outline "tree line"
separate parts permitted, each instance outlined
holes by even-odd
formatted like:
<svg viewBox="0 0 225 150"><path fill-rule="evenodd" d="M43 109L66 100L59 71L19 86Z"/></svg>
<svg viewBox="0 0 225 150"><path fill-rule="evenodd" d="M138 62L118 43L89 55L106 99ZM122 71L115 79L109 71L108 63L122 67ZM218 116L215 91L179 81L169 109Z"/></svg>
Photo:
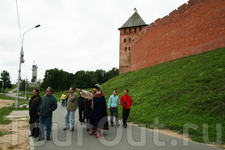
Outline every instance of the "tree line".
<svg viewBox="0 0 225 150"><path fill-rule="evenodd" d="M80 70L73 74L65 71L63 71L63 69L60 70L56 68L48 70L46 70L44 78L42 83L41 84L41 88L45 89L49 86L53 87L55 91L63 91L69 88L70 87L89 88L93 86L93 85L97 83L101 84L118 75L119 75L119 70L115 67L108 71L106 71L101 69L94 71L88 71Z"/></svg>

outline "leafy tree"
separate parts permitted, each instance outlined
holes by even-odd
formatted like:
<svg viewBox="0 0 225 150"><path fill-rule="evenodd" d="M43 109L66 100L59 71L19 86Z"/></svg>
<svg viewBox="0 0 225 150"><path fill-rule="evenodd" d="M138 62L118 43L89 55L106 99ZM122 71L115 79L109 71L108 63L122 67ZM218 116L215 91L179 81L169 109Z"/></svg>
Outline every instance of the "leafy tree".
<svg viewBox="0 0 225 150"><path fill-rule="evenodd" d="M119 75L119 69L118 69L114 67L112 69L107 72L108 78L108 79L112 79L111 78L116 76Z"/></svg>
<svg viewBox="0 0 225 150"><path fill-rule="evenodd" d="M59 91L65 90L68 89L68 85L69 85L73 84L69 82L72 81L68 78L72 75L71 74L65 71L57 69L57 68L54 69L46 70L44 80L42 84L41 83L41 88L45 88L44 89L48 87L49 86L51 86L54 90Z"/></svg>
<svg viewBox="0 0 225 150"><path fill-rule="evenodd" d="M74 79L74 87L85 88L90 87L91 85L91 78L89 73L82 70L81 71L77 71L74 76L75 76Z"/></svg>
<svg viewBox="0 0 225 150"><path fill-rule="evenodd" d="M7 88L12 88L12 86L10 78L10 74L5 70L1 73L1 78L0 76L1 82L0 81L1 84L1 89L3 84L3 90Z"/></svg>
<svg viewBox="0 0 225 150"><path fill-rule="evenodd" d="M27 86L27 84L26 80L21 80L20 87L20 91L25 91L25 86Z"/></svg>

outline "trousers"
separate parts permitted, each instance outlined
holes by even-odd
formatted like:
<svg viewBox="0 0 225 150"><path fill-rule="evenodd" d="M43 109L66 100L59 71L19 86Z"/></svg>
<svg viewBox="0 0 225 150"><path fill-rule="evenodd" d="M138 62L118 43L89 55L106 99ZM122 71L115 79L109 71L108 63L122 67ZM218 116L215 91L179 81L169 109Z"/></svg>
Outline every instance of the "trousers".
<svg viewBox="0 0 225 150"><path fill-rule="evenodd" d="M122 113L123 121L123 125L127 125L127 120L129 116L130 112L130 109L123 109Z"/></svg>
<svg viewBox="0 0 225 150"><path fill-rule="evenodd" d="M52 116L46 116L40 115L39 119L40 123L39 122L40 132L40 137L45 137L44 132L44 126L46 126L46 136L49 137L50 137L50 136L52 129Z"/></svg>

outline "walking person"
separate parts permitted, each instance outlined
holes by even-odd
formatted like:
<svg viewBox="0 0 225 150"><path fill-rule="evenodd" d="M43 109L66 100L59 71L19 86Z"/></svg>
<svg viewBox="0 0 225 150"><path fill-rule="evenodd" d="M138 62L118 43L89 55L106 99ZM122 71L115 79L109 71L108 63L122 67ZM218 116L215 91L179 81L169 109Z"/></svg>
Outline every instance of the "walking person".
<svg viewBox="0 0 225 150"><path fill-rule="evenodd" d="M39 137L39 128L38 124L39 120L38 109L40 102L41 104L42 99L39 95L39 91L38 89L34 89L32 92L33 96L30 98L29 105L29 110L30 120L29 122L30 126L30 130L31 134L28 136L33 136L35 138Z"/></svg>
<svg viewBox="0 0 225 150"><path fill-rule="evenodd" d="M66 102L67 96L65 91L61 96L60 98L61 100L61 106L64 107L66 106Z"/></svg>
<svg viewBox="0 0 225 150"><path fill-rule="evenodd" d="M65 118L65 128L62 129L65 130L70 129L71 132L73 132L75 127L75 113L77 106L78 96L75 92L75 88L71 87L70 86L69 93L70 93L67 101L66 113Z"/></svg>
<svg viewBox="0 0 225 150"><path fill-rule="evenodd" d="M93 87L94 94L93 94L90 92L79 89L76 89L81 92L82 92L81 96L86 97L84 98L92 99L91 109L92 107L92 109L90 113L90 123L92 132L90 133L89 134L89 135L93 135L93 134L97 133L96 138L100 137L100 134L102 129L109 130L108 123L107 112L106 103L104 95L100 92L100 86L99 84L95 84Z"/></svg>
<svg viewBox="0 0 225 150"><path fill-rule="evenodd" d="M116 126L119 126L118 119L118 105L120 101L118 96L117 95L117 91L113 91L113 94L109 97L108 104L108 108L110 111L110 118L111 126L114 126L114 118L115 116L115 120Z"/></svg>
<svg viewBox="0 0 225 150"><path fill-rule="evenodd" d="M40 141L45 139L44 131L44 127L46 124L46 134L47 140L51 140L50 136L52 129L52 118L53 110L54 112L57 108L57 101L54 95L53 94L54 90L52 89L54 88L48 87L46 91L46 93L44 97L43 95L42 101L39 106L38 111L39 115L40 115L39 119L40 123L39 122L40 132L40 138L37 140Z"/></svg>
<svg viewBox="0 0 225 150"><path fill-rule="evenodd" d="M130 108L132 104L133 100L132 102L132 97L129 95L128 94L129 90L127 89L125 90L124 91L124 95L121 96L120 101L120 105L123 107L122 112L123 124L124 128L127 128L127 120L129 116L130 112Z"/></svg>
<svg viewBox="0 0 225 150"><path fill-rule="evenodd" d="M90 129L90 115L91 107L92 99L90 99L84 98L84 118L86 122L86 131L89 131Z"/></svg>
<svg viewBox="0 0 225 150"><path fill-rule="evenodd" d="M84 98L80 96L79 96L78 100L79 114L79 120L81 125L85 124L84 123L84 104L85 106Z"/></svg>

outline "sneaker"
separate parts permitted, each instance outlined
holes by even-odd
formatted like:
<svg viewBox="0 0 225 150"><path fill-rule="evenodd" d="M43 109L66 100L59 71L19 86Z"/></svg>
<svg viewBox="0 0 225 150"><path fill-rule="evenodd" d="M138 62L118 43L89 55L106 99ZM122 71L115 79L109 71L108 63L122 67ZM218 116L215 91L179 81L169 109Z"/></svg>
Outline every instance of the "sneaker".
<svg viewBox="0 0 225 150"><path fill-rule="evenodd" d="M70 129L66 127L64 128L62 129L65 130Z"/></svg>
<svg viewBox="0 0 225 150"><path fill-rule="evenodd" d="M89 127L88 129L87 127L86 131L90 131Z"/></svg>
<svg viewBox="0 0 225 150"><path fill-rule="evenodd" d="M83 122L81 122L80 125L83 125Z"/></svg>
<svg viewBox="0 0 225 150"><path fill-rule="evenodd" d="M114 123L111 123L111 126L114 126Z"/></svg>
<svg viewBox="0 0 225 150"><path fill-rule="evenodd" d="M74 128L71 128L70 131L73 132L74 130Z"/></svg>

